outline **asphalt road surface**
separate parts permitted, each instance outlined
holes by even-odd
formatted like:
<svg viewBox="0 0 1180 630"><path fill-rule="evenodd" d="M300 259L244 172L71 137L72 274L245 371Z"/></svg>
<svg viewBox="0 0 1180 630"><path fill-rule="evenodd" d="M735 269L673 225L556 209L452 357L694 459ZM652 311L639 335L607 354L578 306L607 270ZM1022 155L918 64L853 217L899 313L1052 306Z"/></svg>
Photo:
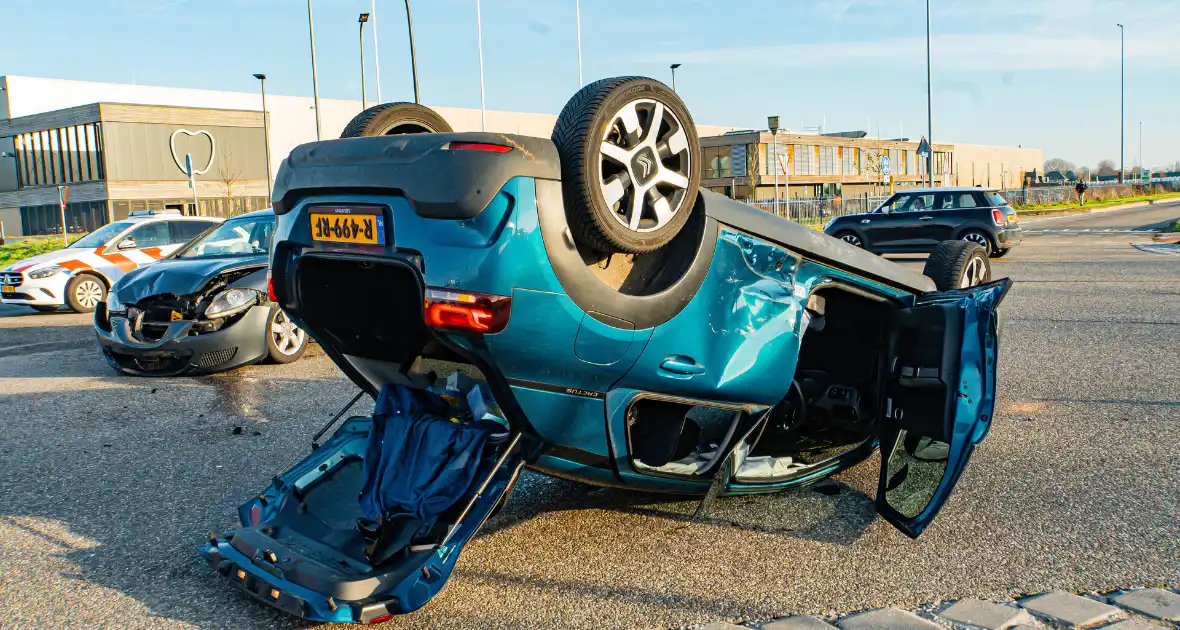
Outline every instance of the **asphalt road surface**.
<svg viewBox="0 0 1180 630"><path fill-rule="evenodd" d="M921 603L966 596L995 597L1054 589L1105 590L1136 585L1180 585L1180 351L1180 257L1138 251L1127 244L1147 240L1144 234L1036 234L993 268L1018 280L1004 305L1000 400L995 424L938 520L918 541L910 541L872 513L878 462L875 458L840 476L835 496L804 490L773 496L721 499L703 523L687 519L696 503L593 487L528 474L503 512L466 550L450 583L429 606L386 627L495 628L581 628L662 627ZM22 309L0 308L0 468L0 624L9 627L307 627L234 590L198 559L193 549L206 533L233 525L236 506L307 449L314 430L351 396L351 387L318 351L292 365L251 367L223 376L173 380L116 377L99 357L86 316L24 314ZM1131 229L1180 217L1180 206L1027 223L1029 228L1097 226Z"/></svg>

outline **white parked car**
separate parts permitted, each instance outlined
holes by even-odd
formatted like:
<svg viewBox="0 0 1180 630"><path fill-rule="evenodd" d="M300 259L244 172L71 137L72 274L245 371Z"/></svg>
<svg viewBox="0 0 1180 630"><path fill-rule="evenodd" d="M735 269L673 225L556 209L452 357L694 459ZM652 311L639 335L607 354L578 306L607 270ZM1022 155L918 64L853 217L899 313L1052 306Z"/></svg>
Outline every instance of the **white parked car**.
<svg viewBox="0 0 1180 630"><path fill-rule="evenodd" d="M0 302L29 306L39 311L51 312L65 305L75 312L90 312L105 299L107 290L124 274L140 266L155 263L223 219L212 217L186 217L175 211L152 211L132 212L128 218L105 225L60 250L45 253L11 264L0 273Z"/></svg>

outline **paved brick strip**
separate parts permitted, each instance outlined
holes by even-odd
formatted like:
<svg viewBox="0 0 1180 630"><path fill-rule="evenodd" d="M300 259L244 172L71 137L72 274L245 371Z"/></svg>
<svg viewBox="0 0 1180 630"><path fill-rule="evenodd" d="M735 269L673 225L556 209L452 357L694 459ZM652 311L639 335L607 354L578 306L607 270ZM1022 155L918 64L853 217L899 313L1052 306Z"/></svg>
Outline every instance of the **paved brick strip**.
<svg viewBox="0 0 1180 630"><path fill-rule="evenodd" d="M1040 630L1047 628L1067 630L1162 630L1166 628L1180 628L1180 594L1155 587L1116 592L1105 596L1081 596L1059 590L1002 602L965 599L947 603L940 602L908 610L892 607L821 618L813 616L801 615L741 624L716 623L694 626L695 630L944 630Z"/></svg>

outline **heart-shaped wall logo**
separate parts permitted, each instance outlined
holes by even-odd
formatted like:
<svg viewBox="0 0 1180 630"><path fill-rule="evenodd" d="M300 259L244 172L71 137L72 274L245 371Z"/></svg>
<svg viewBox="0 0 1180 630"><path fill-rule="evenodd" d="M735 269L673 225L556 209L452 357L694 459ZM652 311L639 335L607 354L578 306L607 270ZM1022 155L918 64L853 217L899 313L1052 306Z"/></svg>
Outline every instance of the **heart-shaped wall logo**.
<svg viewBox="0 0 1180 630"><path fill-rule="evenodd" d="M187 174L184 163L183 156L177 154L176 143L177 135L182 134L189 136L196 136L203 135L208 138L210 146L209 160L203 169L197 169L195 164L193 165L194 175L203 175L207 173L213 164L215 153L215 141L211 133L206 130L191 131L184 129L176 129L171 135L169 140L171 155L179 169Z"/></svg>

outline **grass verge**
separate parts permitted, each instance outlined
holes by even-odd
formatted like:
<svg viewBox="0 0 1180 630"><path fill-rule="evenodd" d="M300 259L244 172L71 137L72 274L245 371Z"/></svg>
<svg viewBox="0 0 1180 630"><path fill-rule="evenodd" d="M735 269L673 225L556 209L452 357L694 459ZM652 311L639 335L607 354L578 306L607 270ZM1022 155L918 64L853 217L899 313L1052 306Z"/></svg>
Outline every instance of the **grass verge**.
<svg viewBox="0 0 1180 630"><path fill-rule="evenodd" d="M40 254L64 248L60 236L51 237L34 237L0 246L0 269L11 264ZM72 237L71 242L76 241L78 237Z"/></svg>
<svg viewBox="0 0 1180 630"><path fill-rule="evenodd" d="M1088 201L1084 208L1076 203L1037 205L1019 205L1015 208L1022 213L1036 214L1042 212L1050 212L1089 209L1147 201L1153 201L1180 198L1180 192L1170 192L1145 195Z"/></svg>

